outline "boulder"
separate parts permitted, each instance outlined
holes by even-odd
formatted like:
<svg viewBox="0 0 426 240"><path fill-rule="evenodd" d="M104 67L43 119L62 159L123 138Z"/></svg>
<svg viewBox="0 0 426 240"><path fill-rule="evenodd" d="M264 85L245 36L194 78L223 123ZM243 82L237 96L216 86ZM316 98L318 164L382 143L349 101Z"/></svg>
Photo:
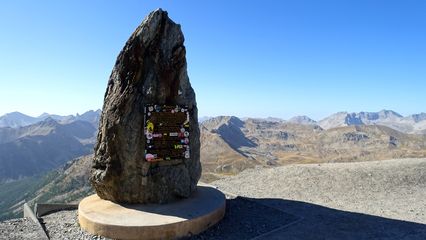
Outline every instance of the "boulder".
<svg viewBox="0 0 426 240"><path fill-rule="evenodd" d="M179 25L173 22L165 11L159 9L150 13L137 28L131 36L118 56L107 86L97 139L90 180L98 196L103 199L123 203L165 203L181 198L187 198L196 190L196 186L201 174L200 155L200 146L196 99L187 74L186 53L183 34ZM147 131L147 109L153 110L154 106L160 110L174 108L185 111L187 117L185 137L187 150L186 155L163 158L158 161L151 161L147 156L147 151L152 133L148 138Z"/></svg>

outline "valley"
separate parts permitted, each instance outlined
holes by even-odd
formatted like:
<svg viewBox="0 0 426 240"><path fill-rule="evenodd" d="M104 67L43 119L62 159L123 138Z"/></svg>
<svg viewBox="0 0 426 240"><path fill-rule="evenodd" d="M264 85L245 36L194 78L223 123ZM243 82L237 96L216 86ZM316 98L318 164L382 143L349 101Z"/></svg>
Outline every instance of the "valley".
<svg viewBox="0 0 426 240"><path fill-rule="evenodd" d="M278 119L241 119L230 115L205 119L200 125L202 177L200 181L208 183L236 175L244 170L259 167L272 168L297 164L375 161L399 158L426 158L426 135L402 132L387 126L375 124L354 124L346 126L345 122L340 122L338 126L326 129L308 117L296 117L287 121ZM96 138L96 128L99 117L93 115L89 118L64 122L48 118L31 125L0 128L0 150L3 154L0 158L0 176L3 181L0 185L0 219L8 219L20 216L21 206L25 200L32 206L37 202L77 202L82 198L93 192L88 181L93 156L91 154ZM420 124L425 121L417 119Z"/></svg>

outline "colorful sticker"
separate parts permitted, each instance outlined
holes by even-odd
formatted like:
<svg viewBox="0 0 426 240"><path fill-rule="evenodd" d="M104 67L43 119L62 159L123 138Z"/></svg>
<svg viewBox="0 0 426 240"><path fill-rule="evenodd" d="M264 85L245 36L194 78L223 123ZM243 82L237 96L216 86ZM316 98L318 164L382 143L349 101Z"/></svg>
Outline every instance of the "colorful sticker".
<svg viewBox="0 0 426 240"><path fill-rule="evenodd" d="M189 134L190 136L189 112L190 112L186 106L181 106L177 105L173 106L151 105L146 105L144 111L145 114L144 119L145 149L145 160L151 162L174 160L180 159L181 160L190 158L190 143Z"/></svg>

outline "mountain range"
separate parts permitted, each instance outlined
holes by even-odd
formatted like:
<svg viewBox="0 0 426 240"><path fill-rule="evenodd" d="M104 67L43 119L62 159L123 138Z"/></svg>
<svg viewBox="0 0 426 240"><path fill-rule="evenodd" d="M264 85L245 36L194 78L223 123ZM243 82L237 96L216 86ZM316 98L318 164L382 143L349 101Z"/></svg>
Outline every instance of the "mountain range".
<svg viewBox="0 0 426 240"><path fill-rule="evenodd" d="M426 157L426 135L405 133L386 126L377 124L367 125L357 122L340 123L338 127L326 129L317 124L303 118L297 118L292 121L273 121L262 119L247 119L243 120L232 116L221 116L204 121L200 126L201 134L201 160L203 167L203 181L211 181L219 178L224 174L235 174L245 169L256 165L275 166L296 163L350 162L355 161L381 160L395 158Z"/></svg>
<svg viewBox="0 0 426 240"><path fill-rule="evenodd" d="M354 113L340 112L332 115L318 122L318 125L325 129L329 129L343 126L360 125L379 125L386 126L405 133L424 134L426 133L426 113L415 114L404 117L396 112L389 110L383 110L379 112L364 112Z"/></svg>
<svg viewBox="0 0 426 240"><path fill-rule="evenodd" d="M17 128L26 126L31 125L43 121L48 118L51 118L60 123L67 123L79 120L83 121L87 121L96 124L99 120L101 110L99 109L95 111L91 110L84 113L80 115L78 113L74 116L75 115L70 115L64 116L52 114L44 113L37 117L29 116L19 112L14 112L8 113L0 117L0 128L7 127L13 128Z"/></svg>
<svg viewBox="0 0 426 240"><path fill-rule="evenodd" d="M11 123L9 127L0 127L0 182L10 181L31 176L51 170L60 166L66 162L74 158L91 153L96 139L96 134L100 113L99 111L90 111L81 115L64 117L56 115L46 115L34 118L18 113L7 114L1 118L4 123ZM30 124L33 120L38 122Z"/></svg>
<svg viewBox="0 0 426 240"><path fill-rule="evenodd" d="M93 192L88 179L91 167L91 162L93 155L88 155L68 161L59 168L50 171L44 174L39 174L16 181L0 184L0 220L22 217L22 205L25 201L33 207L36 203L70 203L74 202L78 203L79 200Z"/></svg>
<svg viewBox="0 0 426 240"><path fill-rule="evenodd" d="M346 126L378 125L386 126L405 133L418 134L426 134L426 113L412 114L405 117L391 110L382 110L378 112L360 112L356 113L342 112L338 112L318 121L316 121L305 115L293 117L287 120L272 117L264 118L242 118L242 120L253 119L261 120L271 122L283 122L307 125L317 125L324 129L329 129ZM214 117L202 117L203 121L211 119Z"/></svg>
<svg viewBox="0 0 426 240"><path fill-rule="evenodd" d="M356 113L342 112L338 112L318 121L313 120L307 116L296 116L286 120L279 118L268 117L268 118L249 118L273 122L284 122L308 125L319 125L324 129L328 129L345 126L374 125L379 125L386 126L405 133L422 134L426 134L426 113L413 114L404 117L398 113L391 110L382 110L378 112L360 112ZM101 110L99 109L95 111L91 110L81 114L63 116L52 114L44 113L37 117L33 117L17 112L8 113L0 117L0 128L6 127L15 128L31 125L49 118L51 118L62 124L79 120L94 123L96 129L100 116ZM199 120L200 123L215 117L200 117ZM242 120L250 119L248 118L242 118Z"/></svg>
<svg viewBox="0 0 426 240"><path fill-rule="evenodd" d="M426 157L426 135L424 131L425 113L404 117L392 111L382 111L375 113L337 113L317 122L306 116L295 117L286 121L278 118L256 119L252 118L242 119L232 116L224 116L209 118L200 123L202 181L211 182L224 176L237 174L245 169L260 165L271 167L297 163L343 162L381 160L396 158ZM100 111L89 111L88 113L68 118L58 116L54 119L51 115L30 125L0 128L0 205L1 219L17 216L22 201L37 202L65 202L76 201L92 192L88 179L92 156L78 157L91 153L95 141ZM15 123L24 123L23 119L15 118ZM400 127L403 131L395 130Z"/></svg>
<svg viewBox="0 0 426 240"><path fill-rule="evenodd" d="M240 119L236 117L206 117L200 125L201 130L202 160L208 172L215 173L238 172L245 168L264 163L276 164L284 161L283 156L287 157L296 153L305 157L293 156L293 158L305 161L323 159L334 160L340 155L347 159L352 158L367 158L366 146L375 146L383 151L385 142L376 138L389 138L406 134L407 137L398 137L399 145L403 143L403 139L417 139L412 134L426 134L426 113L415 114L404 117L392 110L383 110L379 112L363 112L355 113L339 112L317 122L306 116L297 116L287 120L276 118L257 119L253 118ZM0 182L14 180L44 172L56 168L70 159L90 153L96 140L96 133L101 111L90 110L82 114L63 116L45 113L37 117L33 117L17 112L9 113L0 117L0 143ZM362 141L357 141L365 144L359 147L362 154L354 150L337 132L355 137L366 136ZM331 154L326 150L328 145L319 145L328 142L335 153L340 148L344 148L347 153L339 153ZM393 149L392 151L380 155L392 157L406 154ZM413 146L421 145L422 141L416 142ZM230 168L229 161L234 162ZM224 168L220 170L212 168Z"/></svg>

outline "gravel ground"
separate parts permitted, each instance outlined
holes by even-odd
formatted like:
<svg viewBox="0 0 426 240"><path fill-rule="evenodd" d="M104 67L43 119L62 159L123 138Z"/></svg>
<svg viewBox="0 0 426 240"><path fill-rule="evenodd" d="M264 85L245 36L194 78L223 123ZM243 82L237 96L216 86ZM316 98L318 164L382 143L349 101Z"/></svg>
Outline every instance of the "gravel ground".
<svg viewBox="0 0 426 240"><path fill-rule="evenodd" d="M239 195L248 197L257 202L280 209L286 212L303 218L303 220L282 231L272 233L264 239L329 239L426 239L426 159L397 159L393 160L371 162L294 165L272 168L257 168L244 171L238 175L213 182L219 189Z"/></svg>
<svg viewBox="0 0 426 240"><path fill-rule="evenodd" d="M232 199L227 199L227 206L225 216L219 223L206 231L196 236L187 239L201 240L208 239L234 240L235 239L251 239L276 229L292 223L298 220L297 217L283 212L271 207L270 207L239 197Z"/></svg>
<svg viewBox="0 0 426 240"><path fill-rule="evenodd" d="M426 239L426 159L399 159L373 162L294 165L272 168L263 168L259 167L245 171L238 175L219 180L212 184L224 191L241 196L227 200L226 215L220 223L203 233L188 239L340 239L417 239L422 240ZM51 239L107 239L102 237L91 235L81 230L77 222L77 210L56 212L43 217L43 221ZM36 225L25 219L17 219L0 223L0 239L37 239Z"/></svg>
<svg viewBox="0 0 426 240"><path fill-rule="evenodd" d="M77 210L64 210L66 211L61 211L44 216L43 215L43 220L45 224L46 229L51 240L72 240L76 239L87 240L105 240L109 238L106 238L92 235L82 230L81 229L78 223L77 214Z"/></svg>
<svg viewBox="0 0 426 240"><path fill-rule="evenodd" d="M21 219L14 219L1 222L0 223L0 239L4 240L8 239L9 240L34 239L38 239L42 236L37 225L29 219L23 218L19 218Z"/></svg>
<svg viewBox="0 0 426 240"><path fill-rule="evenodd" d="M281 227L298 220L298 218L292 215L264 205L239 197L231 199L227 199L227 206L225 216L221 222L199 235L184 239L191 240L216 239L230 240L237 239L251 239L255 237ZM45 225L51 239L97 239L102 240L107 238L91 235L81 230L77 222L77 210L71 210L69 211L62 211L50 214L43 217Z"/></svg>
<svg viewBox="0 0 426 240"><path fill-rule="evenodd" d="M218 186L222 190L242 196L257 198L277 198L301 201L317 204L328 207L347 211L356 212L426 224L426 159L398 159L394 160L367 162L314 164L294 165L272 168L257 168L247 170L235 176L213 182L212 185Z"/></svg>

